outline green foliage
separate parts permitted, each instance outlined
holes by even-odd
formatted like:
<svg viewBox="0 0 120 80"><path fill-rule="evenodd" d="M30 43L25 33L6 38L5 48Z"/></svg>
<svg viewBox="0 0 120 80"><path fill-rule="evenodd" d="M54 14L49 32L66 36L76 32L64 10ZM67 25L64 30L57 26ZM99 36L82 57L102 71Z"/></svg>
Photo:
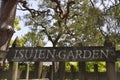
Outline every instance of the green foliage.
<svg viewBox="0 0 120 80"><path fill-rule="evenodd" d="M9 68L9 64L7 63L5 63L4 67L4 71L8 70Z"/></svg>
<svg viewBox="0 0 120 80"><path fill-rule="evenodd" d="M3 80L7 80L5 77L4 79L0 79Z"/></svg>
<svg viewBox="0 0 120 80"><path fill-rule="evenodd" d="M104 62L97 62L98 66L98 71L101 72L106 72L106 63Z"/></svg>
<svg viewBox="0 0 120 80"><path fill-rule="evenodd" d="M86 71L90 72L94 72L94 65L97 64L98 66L98 72L106 72L106 66L105 62L86 62Z"/></svg>
<svg viewBox="0 0 120 80"><path fill-rule="evenodd" d="M21 71L25 70L26 67L24 63L20 63L19 68L17 68Z"/></svg>
<svg viewBox="0 0 120 80"><path fill-rule="evenodd" d="M116 45L116 50L120 50L120 45Z"/></svg>
<svg viewBox="0 0 120 80"><path fill-rule="evenodd" d="M70 64L71 63L67 62L65 64L65 71L70 72Z"/></svg>
<svg viewBox="0 0 120 80"><path fill-rule="evenodd" d="M94 65L97 64L98 66L98 72L106 72L106 63L104 62L86 62L86 71L89 72L94 72L95 71L94 68L95 68ZM66 62L66 70L67 72L71 72L71 64L74 68L75 73L76 72L80 71L79 70L78 62ZM118 64L119 64L118 67L120 64L119 63L116 64Z"/></svg>
<svg viewBox="0 0 120 80"><path fill-rule="evenodd" d="M25 62L21 62L20 64L19 62L19 70L22 71L26 70L26 67L29 63L29 68L30 66L29 71L33 71L34 69L34 65L31 61L30 63Z"/></svg>
<svg viewBox="0 0 120 80"><path fill-rule="evenodd" d="M19 37L18 39L19 43L19 47L25 47L25 41L24 37ZM15 40L13 40L11 40L10 42L10 46L11 48L14 41Z"/></svg>
<svg viewBox="0 0 120 80"><path fill-rule="evenodd" d="M117 61L116 64L116 71L120 72L120 61Z"/></svg>
<svg viewBox="0 0 120 80"><path fill-rule="evenodd" d="M87 62L86 65L86 71L89 72L94 72L94 66L95 62Z"/></svg>
<svg viewBox="0 0 120 80"><path fill-rule="evenodd" d="M65 65L66 63L65 68L65 69L67 72L71 72L71 66L75 67L74 68L74 72L78 72L79 70L78 66L78 62L66 62Z"/></svg>
<svg viewBox="0 0 120 80"><path fill-rule="evenodd" d="M21 26L19 24L19 19L17 18L15 18L14 25L15 30L19 30L17 31L21 30Z"/></svg>

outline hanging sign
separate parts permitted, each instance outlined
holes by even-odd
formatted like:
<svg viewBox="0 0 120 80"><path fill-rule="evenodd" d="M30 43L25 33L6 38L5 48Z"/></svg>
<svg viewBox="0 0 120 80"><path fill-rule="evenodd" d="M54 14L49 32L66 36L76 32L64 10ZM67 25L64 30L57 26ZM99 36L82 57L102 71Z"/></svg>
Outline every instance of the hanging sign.
<svg viewBox="0 0 120 80"><path fill-rule="evenodd" d="M8 61L21 61L19 62L26 61L112 61L116 59L115 49L110 47L106 47L100 46L96 47L92 46L94 47L29 47L21 48L23 47L14 48L10 48L8 52L7 57Z"/></svg>

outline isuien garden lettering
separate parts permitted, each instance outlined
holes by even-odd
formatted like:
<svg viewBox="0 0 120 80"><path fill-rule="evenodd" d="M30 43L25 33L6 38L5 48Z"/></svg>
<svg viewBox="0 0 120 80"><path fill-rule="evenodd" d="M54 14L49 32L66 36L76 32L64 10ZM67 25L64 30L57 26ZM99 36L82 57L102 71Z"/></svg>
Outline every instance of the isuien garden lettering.
<svg viewBox="0 0 120 80"><path fill-rule="evenodd" d="M83 48L77 47L58 47L54 48L50 47L43 48L39 47L30 47L26 48L13 48L9 49L8 56L8 61L84 61L88 60L91 61L96 60L100 61L107 60L115 60L115 56L116 58L114 48L110 48L96 47L81 47Z"/></svg>

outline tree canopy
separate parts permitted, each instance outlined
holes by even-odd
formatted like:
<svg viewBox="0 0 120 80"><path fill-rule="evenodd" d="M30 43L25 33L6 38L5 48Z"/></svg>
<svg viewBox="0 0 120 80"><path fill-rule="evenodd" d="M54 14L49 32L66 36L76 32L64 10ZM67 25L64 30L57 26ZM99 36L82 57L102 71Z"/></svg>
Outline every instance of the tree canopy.
<svg viewBox="0 0 120 80"><path fill-rule="evenodd" d="M120 39L119 40L120 34L120 14L119 16L120 8L119 10L120 5L120 1L118 0L37 0L33 1L27 0L20 0L18 5L18 9L21 10L30 12L24 16L26 26L30 26L30 30L32 30L29 32L24 36L26 40L26 46L27 44L27 43L31 43L31 46L37 46L37 44L34 44L40 40L44 40L46 38L50 41L52 42L53 46L79 46L77 45L81 43L85 46L92 46L103 45L103 44L107 36L111 42L113 42L114 45L119 45ZM36 6L34 8L34 5L38 5Z"/></svg>

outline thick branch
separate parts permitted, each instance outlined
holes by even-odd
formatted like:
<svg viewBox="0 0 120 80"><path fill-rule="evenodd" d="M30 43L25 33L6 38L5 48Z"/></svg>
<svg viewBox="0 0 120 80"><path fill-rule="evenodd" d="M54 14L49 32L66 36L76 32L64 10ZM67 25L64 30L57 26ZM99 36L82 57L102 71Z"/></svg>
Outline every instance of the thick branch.
<svg viewBox="0 0 120 80"><path fill-rule="evenodd" d="M27 5L27 1L23 0L18 1L20 2L25 9L21 9L23 10L27 10L31 13L32 17L34 17L47 12L48 11L39 11L28 7Z"/></svg>

